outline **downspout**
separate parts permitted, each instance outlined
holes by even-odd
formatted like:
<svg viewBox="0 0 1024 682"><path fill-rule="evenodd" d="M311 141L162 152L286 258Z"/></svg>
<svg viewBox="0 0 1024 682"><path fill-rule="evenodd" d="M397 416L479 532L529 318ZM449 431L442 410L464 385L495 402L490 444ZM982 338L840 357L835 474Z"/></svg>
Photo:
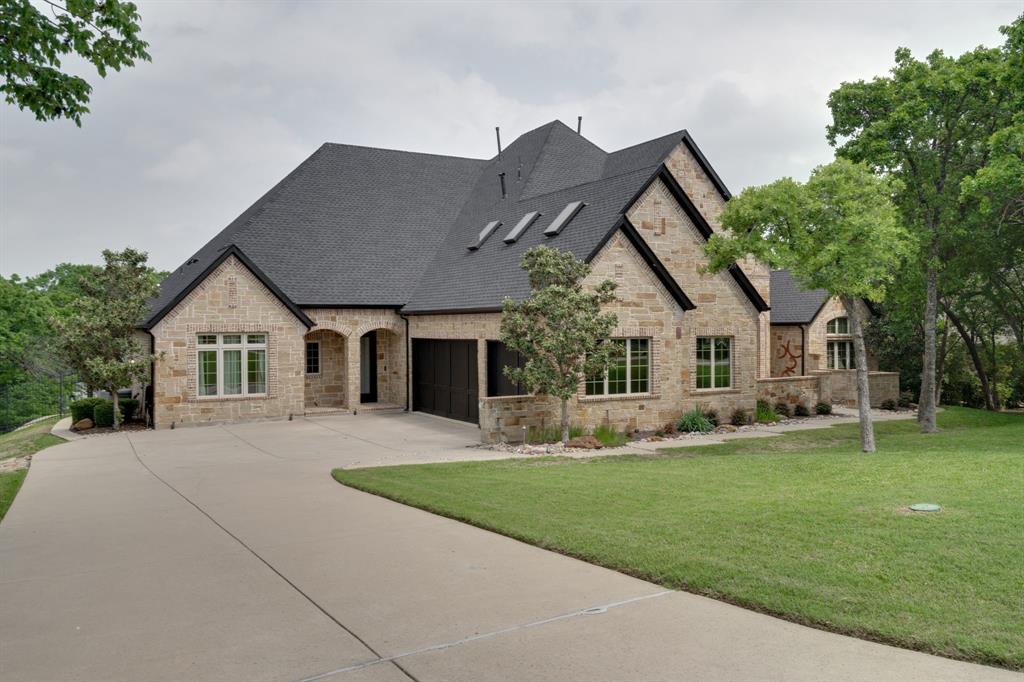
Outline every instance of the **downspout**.
<svg viewBox="0 0 1024 682"><path fill-rule="evenodd" d="M410 378L411 376L411 340L409 332L409 320L406 315L399 313L400 318L404 320L405 324L406 350L406 364L405 383L407 396L405 412L411 412L411 394L412 390Z"/></svg>
<svg viewBox="0 0 1024 682"><path fill-rule="evenodd" d="M806 343L805 339L806 335L806 325L800 325L801 333L801 376L806 376L806 368L805 364L806 356Z"/></svg>

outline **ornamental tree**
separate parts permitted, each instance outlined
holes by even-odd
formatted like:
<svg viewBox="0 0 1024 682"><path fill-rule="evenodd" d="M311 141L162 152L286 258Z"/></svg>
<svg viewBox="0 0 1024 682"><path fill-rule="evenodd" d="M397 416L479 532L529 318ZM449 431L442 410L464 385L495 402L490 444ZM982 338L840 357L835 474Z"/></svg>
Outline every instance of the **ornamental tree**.
<svg viewBox="0 0 1024 682"><path fill-rule="evenodd" d="M616 284L610 280L603 281L590 292L582 284L592 268L571 254L541 245L527 250L522 259L522 266L528 275L532 293L520 303L509 298L504 299L501 324L501 340L509 348L518 352L524 360L522 368L504 367L504 373L511 381L520 383L531 393L554 396L561 400L561 441L567 443L569 436L568 403L584 378L605 372L614 351L613 344L605 343L618 324L615 313L601 313L601 306L615 300L614 291Z"/></svg>
<svg viewBox="0 0 1024 682"><path fill-rule="evenodd" d="M31 0L0 0L0 70L3 80L0 86L7 102L31 111L41 121L63 118L72 119L80 128L82 115L90 111L87 106L92 87L82 78L62 69L61 56L73 54L91 64L101 77L106 77L109 68L119 72L122 67L133 66L136 60L149 61L148 44L139 38L139 15L134 3L117 0L44 0L45 8L35 6Z"/></svg>
<svg viewBox="0 0 1024 682"><path fill-rule="evenodd" d="M80 286L84 295L72 302L69 313L51 320L60 335L64 355L86 383L107 390L113 397L115 431L120 425L118 390L131 384L146 379L157 356L147 354L135 337L136 328L148 312L148 301L157 295L158 276L146 264L147 254L128 248L121 252L103 250L104 267L93 276L81 277Z"/></svg>
<svg viewBox="0 0 1024 682"><path fill-rule="evenodd" d="M806 184L787 177L765 186L748 188L727 203L720 220L728 235L715 234L704 248L709 256L708 271L719 271L749 254L775 268L789 269L797 283L808 289L821 288L840 299L848 316L856 360L857 390L862 450L867 453L876 451L871 414L863 320L858 299L881 301L900 261L908 252L912 243L908 234L897 219L897 211L890 198L891 183L874 175L866 166L841 159L813 170Z"/></svg>

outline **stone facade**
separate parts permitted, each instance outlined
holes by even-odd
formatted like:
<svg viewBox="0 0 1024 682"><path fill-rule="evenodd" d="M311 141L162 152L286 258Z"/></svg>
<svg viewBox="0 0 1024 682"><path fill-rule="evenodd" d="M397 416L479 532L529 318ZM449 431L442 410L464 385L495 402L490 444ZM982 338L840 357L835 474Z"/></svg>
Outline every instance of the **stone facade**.
<svg viewBox="0 0 1024 682"><path fill-rule="evenodd" d="M807 373L817 370L827 370L827 342L833 340L852 340L851 335L833 335L827 334L827 323L836 317L848 317L844 307L837 297L828 300L811 323L806 326L806 344L807 348L806 369ZM867 347L868 369L874 371L878 370L878 363L870 348ZM864 302L858 302L862 320L870 320L871 314Z"/></svg>
<svg viewBox="0 0 1024 682"><path fill-rule="evenodd" d="M316 324L307 336L311 336L319 332L328 331L343 338L344 364L344 406L350 409L358 409L360 393L360 371L361 367L360 338L369 331L377 331L377 369L378 403L404 407L406 403L406 361L405 322L394 309L384 308L351 309L314 308L303 310Z"/></svg>
<svg viewBox="0 0 1024 682"><path fill-rule="evenodd" d="M791 414L797 405L802 405L812 414L816 405L821 399L820 387L822 383L819 376L788 376L759 379L757 383L757 398L774 407L777 403L782 402L788 404Z"/></svg>
<svg viewBox="0 0 1024 682"><path fill-rule="evenodd" d="M798 325L772 325L771 330L771 343L772 347L771 360L771 377L791 377L800 376L810 368L805 368L803 327Z"/></svg>
<svg viewBox="0 0 1024 682"><path fill-rule="evenodd" d="M304 400L303 369L305 325L236 258L229 257L152 328L155 352L162 357L155 364L154 421L156 428L187 425L285 417L302 413ZM267 392L262 396L199 397L197 389L197 342L199 333L259 333L267 335Z"/></svg>
<svg viewBox="0 0 1024 682"><path fill-rule="evenodd" d="M343 408L348 406L347 385L347 338L330 329L317 328L305 335L305 342L315 342L319 344L320 372L315 374L305 374L305 407L332 408Z"/></svg>
<svg viewBox="0 0 1024 682"><path fill-rule="evenodd" d="M230 257L218 267L152 329L155 351L163 357L155 364L154 421L157 428L285 417L302 414L309 408L350 408L360 405L360 368L359 337L370 331L378 331L377 362L378 402L405 407L406 395L405 324L394 309L313 309L304 311L316 324L310 330L236 258ZM267 390L265 395L200 397L197 388L197 342L199 333L232 333L260 332L267 335ZM313 376L305 374L305 341L321 342L321 374Z"/></svg>

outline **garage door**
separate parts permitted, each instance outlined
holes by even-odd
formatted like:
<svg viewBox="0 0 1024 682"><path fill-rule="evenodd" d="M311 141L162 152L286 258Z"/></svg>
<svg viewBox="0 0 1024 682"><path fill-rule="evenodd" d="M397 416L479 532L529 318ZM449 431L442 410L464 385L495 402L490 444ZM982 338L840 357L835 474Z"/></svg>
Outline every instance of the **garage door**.
<svg viewBox="0 0 1024 682"><path fill-rule="evenodd" d="M413 339L413 409L478 424L477 342L472 340Z"/></svg>

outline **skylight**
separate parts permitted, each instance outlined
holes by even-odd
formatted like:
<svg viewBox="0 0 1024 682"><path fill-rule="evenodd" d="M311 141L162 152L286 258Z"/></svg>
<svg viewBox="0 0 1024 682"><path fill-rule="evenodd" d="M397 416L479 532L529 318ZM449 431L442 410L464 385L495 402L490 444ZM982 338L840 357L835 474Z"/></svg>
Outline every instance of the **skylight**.
<svg viewBox="0 0 1024 682"><path fill-rule="evenodd" d="M582 201L576 201L570 203L565 207L545 230L544 233L548 237L558 235L565 227L585 205Z"/></svg>
<svg viewBox="0 0 1024 682"><path fill-rule="evenodd" d="M477 250L496 229L501 225L501 221L491 221L482 229L478 236L478 239L476 243L468 245L467 248L472 251Z"/></svg>
<svg viewBox="0 0 1024 682"><path fill-rule="evenodd" d="M515 243L522 234L526 231L541 214L538 212L534 211L526 214L507 235L504 239L505 244L510 244Z"/></svg>

